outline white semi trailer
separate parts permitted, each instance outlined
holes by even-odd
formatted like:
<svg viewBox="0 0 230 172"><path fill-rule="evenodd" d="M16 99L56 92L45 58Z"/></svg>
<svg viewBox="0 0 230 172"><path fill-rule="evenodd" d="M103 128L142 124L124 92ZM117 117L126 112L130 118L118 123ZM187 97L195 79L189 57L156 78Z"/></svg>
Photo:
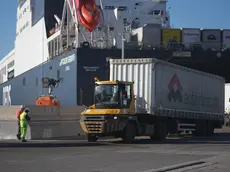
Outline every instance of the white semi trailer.
<svg viewBox="0 0 230 172"><path fill-rule="evenodd" d="M132 141L137 136L147 135L154 139L165 139L168 133L174 134L180 130L190 130L197 135L212 135L215 128L221 128L224 121L224 102L225 82L224 78L159 60L152 58L142 58L140 59L110 59L110 81L97 81L95 84L95 104L91 107L83 112L81 123L83 130L92 138L103 136L113 135L117 137L121 137L126 141ZM99 94L108 98L98 100ZM113 98L117 95L116 102ZM97 92L100 88L102 93ZM98 121L94 119L98 116ZM91 127L95 125L99 127Z"/></svg>

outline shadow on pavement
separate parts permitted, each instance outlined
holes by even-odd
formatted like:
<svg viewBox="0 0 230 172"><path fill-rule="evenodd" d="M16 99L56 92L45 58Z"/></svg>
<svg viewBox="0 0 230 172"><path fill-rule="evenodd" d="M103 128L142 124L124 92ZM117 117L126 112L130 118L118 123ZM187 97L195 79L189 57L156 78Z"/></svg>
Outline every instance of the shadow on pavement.
<svg viewBox="0 0 230 172"><path fill-rule="evenodd" d="M49 147L78 147L95 146L108 146L108 144L106 143L102 143L98 142L94 143L82 142L81 143L77 142L72 142L72 143L67 141L65 142L61 142L61 143L57 141L55 142L44 142L38 141L40 142L33 142L29 141L25 143L19 142L8 142L0 143L0 148L12 148L12 147L16 148L20 148L24 147L24 148L28 147L29 148L33 147L37 148L42 147L40 148Z"/></svg>
<svg viewBox="0 0 230 172"><path fill-rule="evenodd" d="M212 136L208 137L198 137L189 135L185 136L169 137L164 141L163 142L157 141L153 141L147 138L142 139L138 139L138 136L137 138L134 142L133 144L228 144L226 145L230 144L230 133L216 133ZM113 141L112 143L116 144L120 144L124 143L120 140L118 141Z"/></svg>
<svg viewBox="0 0 230 172"><path fill-rule="evenodd" d="M6 141L0 142L0 148L13 147L17 148L26 147L24 148L29 147L29 148L33 147L37 148L42 147L40 148L49 147L80 147L101 146L115 146L119 144L124 144L121 139L113 141L109 140L99 140L98 142L92 143L85 141L87 140L81 141L76 140L78 139L68 138L64 138L66 139L50 140L49 141L43 140L36 141L32 140L27 141L29 142L24 143L23 142L14 140L15 141ZM208 137L197 137L189 135L172 136L168 137L165 141L161 142L157 141L151 141L149 137L139 138L137 137L133 144L215 144L230 145L230 131L229 133L225 132L218 132L213 135L214 136Z"/></svg>

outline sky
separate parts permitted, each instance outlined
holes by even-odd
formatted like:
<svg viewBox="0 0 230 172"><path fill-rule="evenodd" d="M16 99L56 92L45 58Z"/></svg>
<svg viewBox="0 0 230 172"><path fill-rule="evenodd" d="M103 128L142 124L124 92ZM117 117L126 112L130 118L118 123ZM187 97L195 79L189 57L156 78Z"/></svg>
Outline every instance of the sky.
<svg viewBox="0 0 230 172"><path fill-rule="evenodd" d="M171 24L176 28L196 28L225 29L230 29L230 19L229 21L230 11L229 9L230 5L230 0L168 0L168 7L170 7L171 20ZM0 59L6 55L13 49L16 32L16 20L17 0L1 0L0 11L0 23L1 27L0 32Z"/></svg>

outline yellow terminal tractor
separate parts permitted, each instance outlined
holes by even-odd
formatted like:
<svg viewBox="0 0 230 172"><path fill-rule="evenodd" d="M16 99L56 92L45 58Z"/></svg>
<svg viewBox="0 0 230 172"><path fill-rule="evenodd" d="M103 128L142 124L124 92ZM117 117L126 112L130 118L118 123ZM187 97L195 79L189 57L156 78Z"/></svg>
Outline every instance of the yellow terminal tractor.
<svg viewBox="0 0 230 172"><path fill-rule="evenodd" d="M94 104L87 109L81 113L81 118L80 123L82 128L85 133L87 133L87 137L89 142L96 142L99 137L112 136L117 137L115 138L121 137L125 143L131 143L135 138L135 136L144 135L151 136L152 139L154 139L154 131L153 127L152 122L149 115L139 114L135 114L135 101L133 88L134 82L114 81L100 81L95 77L95 83ZM168 133L163 127L161 133L158 138L160 139L164 139ZM145 125L149 122L149 126Z"/></svg>
<svg viewBox="0 0 230 172"><path fill-rule="evenodd" d="M110 59L110 77L109 81L99 81L96 77L94 89L94 104L82 112L80 122L82 128L87 135L90 142L95 142L99 137L108 136L118 137L122 138L124 142L131 143L135 138L135 136L149 136L154 140L164 140L169 133L172 134L189 131L196 135L205 136L211 136L214 132L214 128L221 128L224 120L224 86L225 82L223 78L206 73L187 68L156 59L152 58L143 58L139 59ZM194 78L200 78L195 83ZM211 88L209 83L213 83Z"/></svg>

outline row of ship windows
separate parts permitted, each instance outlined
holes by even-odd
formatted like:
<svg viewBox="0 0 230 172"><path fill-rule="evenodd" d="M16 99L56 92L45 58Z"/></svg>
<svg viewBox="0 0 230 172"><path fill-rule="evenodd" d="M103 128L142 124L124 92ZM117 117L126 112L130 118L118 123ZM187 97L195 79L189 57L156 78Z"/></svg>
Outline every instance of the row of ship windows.
<svg viewBox="0 0 230 172"><path fill-rule="evenodd" d="M29 8L29 4L27 7L23 9L22 13L20 13L18 19L16 20L19 20L23 17L24 13L28 12L26 11L29 10L30 6Z"/></svg>
<svg viewBox="0 0 230 172"><path fill-rule="evenodd" d="M26 86L26 77L23 77L23 81L21 82L23 82L23 86ZM57 78L60 78L60 70L58 68L57 73ZM36 78L36 86L38 86L39 81L37 76Z"/></svg>
<svg viewBox="0 0 230 172"><path fill-rule="evenodd" d="M14 66L14 60L12 61L9 63L8 63L7 67L8 69Z"/></svg>
<svg viewBox="0 0 230 172"><path fill-rule="evenodd" d="M26 78L24 76L23 81L23 86L27 85L26 84ZM36 77L36 86L38 86L38 77Z"/></svg>
<svg viewBox="0 0 230 172"><path fill-rule="evenodd" d="M20 33L22 33L29 25L29 21L27 21L26 24L25 23L21 29L20 27ZM19 33L18 31L16 34L16 38L19 34Z"/></svg>
<svg viewBox="0 0 230 172"><path fill-rule="evenodd" d="M14 78L14 73L12 73L15 71L13 71L9 73L8 74L8 78L7 76L8 81ZM23 86L26 86L26 78L24 77L22 81ZM38 86L38 77L36 77L36 86ZM0 77L1 84L3 81L3 77Z"/></svg>
<svg viewBox="0 0 230 172"><path fill-rule="evenodd" d="M105 6L104 9L113 10L116 8L113 6ZM127 6L119 6L118 9L125 10L127 10ZM140 6L143 4L141 3L135 3L135 6ZM97 6L100 8L100 5Z"/></svg>
<svg viewBox="0 0 230 172"><path fill-rule="evenodd" d="M0 70L0 83L1 83L5 82L3 80L3 75L6 74L6 66L4 67Z"/></svg>
<svg viewBox="0 0 230 172"><path fill-rule="evenodd" d="M119 11L123 11L127 10L127 6L119 6L118 9ZM105 6L104 9L109 10L114 10L116 8L113 6ZM98 6L99 8L101 7L99 6Z"/></svg>
<svg viewBox="0 0 230 172"><path fill-rule="evenodd" d="M6 66L1 69L0 70L0 83L3 83L3 74L4 76L7 72L6 71ZM15 61L13 59L11 62L7 64L7 69L9 69L14 66ZM14 74L14 70L13 70L9 72L8 71L8 78L12 78L10 77L9 76L10 74L11 76L13 72Z"/></svg>
<svg viewBox="0 0 230 172"><path fill-rule="evenodd" d="M1 69L0 72L0 83L1 83L5 82L3 80L3 75L6 74L6 67L5 67ZM7 76L7 80L10 80L14 78L14 70L13 70L9 72L8 72ZM26 86L26 77L23 77L22 82L23 86ZM60 71L58 68L57 73L57 78L60 78ZM36 86L38 86L38 81L39 83L38 78L38 77L36 77ZM14 62L13 60L11 63L11 66ZM52 67L49 68L52 69Z"/></svg>
<svg viewBox="0 0 230 172"><path fill-rule="evenodd" d="M155 14L153 15L157 15L161 14L161 10L151 10L147 13L152 15ZM120 11L126 11L127 10L127 6L119 6L118 9ZM116 8L113 6L105 6L104 9L109 10L113 10ZM99 8L101 7L99 6L98 6Z"/></svg>

